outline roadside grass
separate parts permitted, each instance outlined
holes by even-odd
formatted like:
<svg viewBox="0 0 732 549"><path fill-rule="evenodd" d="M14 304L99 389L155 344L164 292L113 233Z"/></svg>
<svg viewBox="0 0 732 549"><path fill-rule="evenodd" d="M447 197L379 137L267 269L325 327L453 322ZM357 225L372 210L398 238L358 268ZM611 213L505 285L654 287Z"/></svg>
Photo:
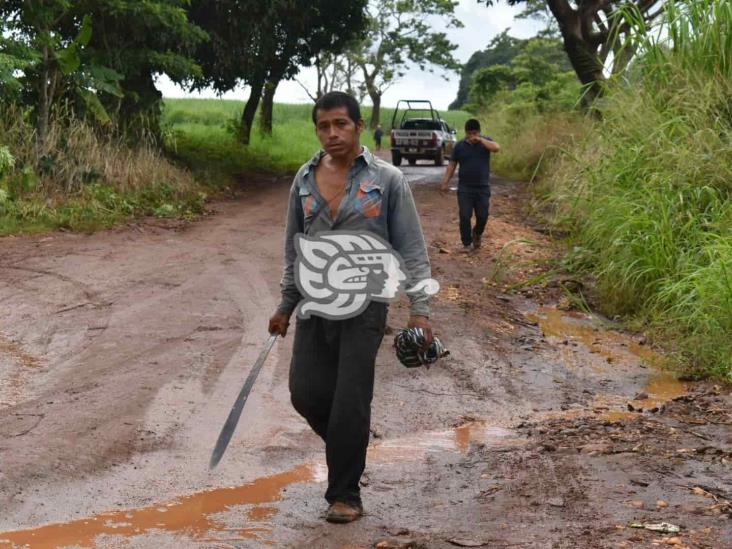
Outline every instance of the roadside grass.
<svg viewBox="0 0 732 549"><path fill-rule="evenodd" d="M591 274L596 280L602 308L607 315L622 315L634 324L650 327L652 333L692 375L717 377L732 381L732 183L732 15L731 0L704 0L692 3L668 3L664 26L655 33L645 35L638 44L642 52L629 81L614 83L604 100L603 119L553 163L544 188L554 212L554 225L571 231L571 250L565 261L573 270Z"/></svg>
<svg viewBox="0 0 732 549"><path fill-rule="evenodd" d="M312 105L275 103L273 110L273 133L271 137L261 132L257 117L249 146L242 145L235 140L235 128L245 104L241 101L208 99L165 99L164 120L168 137L166 145L169 152L201 177L206 179L225 178L248 171L257 171L279 173L293 173L320 148L311 118ZM460 133L465 121L471 116L465 111L448 111L439 113L451 127L456 127ZM388 148L389 144L388 133L394 109L382 108L382 126L386 134L381 146ZM373 132L366 129L362 135L361 143L374 150ZM362 107L362 115L367 121L371 113L370 107Z"/></svg>
<svg viewBox="0 0 732 549"><path fill-rule="evenodd" d="M122 139L106 135L68 114L52 121L43 151L37 148L35 130L19 108L7 107L0 115L0 129L2 158L0 162L0 235L22 232L35 232L62 228L80 231L89 231L110 226L135 216L152 215L163 217L190 217L202 212L206 194L188 171L173 164L152 143L142 143L134 148L128 147Z"/></svg>
<svg viewBox="0 0 732 549"><path fill-rule="evenodd" d="M593 122L577 112L561 111L542 113L531 110L520 112L499 105L491 109L478 113L483 133L490 136L502 146L501 151L491 158L492 170L501 176L520 181L540 181L549 174L556 159L573 147L576 142L592 131Z"/></svg>

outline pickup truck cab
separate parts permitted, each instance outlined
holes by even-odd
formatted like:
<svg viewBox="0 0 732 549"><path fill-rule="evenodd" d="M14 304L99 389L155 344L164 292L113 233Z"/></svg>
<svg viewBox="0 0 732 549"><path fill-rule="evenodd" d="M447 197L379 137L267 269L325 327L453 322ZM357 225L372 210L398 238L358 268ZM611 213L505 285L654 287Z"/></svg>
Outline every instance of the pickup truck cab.
<svg viewBox="0 0 732 549"><path fill-rule="evenodd" d="M456 131L447 124L432 107L431 102L427 100L400 100L394 112L390 136L392 160L394 165L401 165L402 159L406 158L410 165L414 165L418 159L432 159L437 166L443 165L445 157L450 157L456 142ZM430 117L408 117L407 115L416 111L423 113L429 113ZM397 125L397 117L402 103L407 104Z"/></svg>

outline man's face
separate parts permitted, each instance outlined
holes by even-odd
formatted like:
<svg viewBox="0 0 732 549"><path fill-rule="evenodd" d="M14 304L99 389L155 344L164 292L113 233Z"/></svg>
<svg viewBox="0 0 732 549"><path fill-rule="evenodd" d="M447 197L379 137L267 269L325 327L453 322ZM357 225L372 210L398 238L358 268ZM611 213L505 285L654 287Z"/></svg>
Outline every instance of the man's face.
<svg viewBox="0 0 732 549"><path fill-rule="evenodd" d="M346 107L342 106L329 110L317 109L316 114L316 133L324 150L333 157L339 157L346 156L359 145L360 135L364 128L364 123L362 119L357 123L350 118Z"/></svg>
<svg viewBox="0 0 732 549"><path fill-rule="evenodd" d="M469 131L466 131L466 140L470 142L470 143L474 143L478 141L480 138L480 131L478 130L473 130Z"/></svg>

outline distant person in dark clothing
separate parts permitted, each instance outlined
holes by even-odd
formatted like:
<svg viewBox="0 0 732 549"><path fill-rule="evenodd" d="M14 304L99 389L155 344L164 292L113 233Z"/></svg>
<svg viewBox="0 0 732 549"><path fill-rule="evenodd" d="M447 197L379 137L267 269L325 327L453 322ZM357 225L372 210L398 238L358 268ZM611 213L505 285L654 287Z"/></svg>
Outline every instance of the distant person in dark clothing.
<svg viewBox="0 0 732 549"><path fill-rule="evenodd" d="M463 247L461 251L465 253L476 250L481 246L481 239L488 219L490 198L490 154L500 152L500 146L489 137L482 136L479 120L469 119L465 125L466 138L455 145L440 189L443 193L448 191L450 181L459 163L458 201L460 225L460 234ZM476 220L475 225L471 226L474 211Z"/></svg>
<svg viewBox="0 0 732 549"><path fill-rule="evenodd" d="M374 133L374 138L376 150L381 150L382 139L384 133L380 124L379 124L376 129Z"/></svg>

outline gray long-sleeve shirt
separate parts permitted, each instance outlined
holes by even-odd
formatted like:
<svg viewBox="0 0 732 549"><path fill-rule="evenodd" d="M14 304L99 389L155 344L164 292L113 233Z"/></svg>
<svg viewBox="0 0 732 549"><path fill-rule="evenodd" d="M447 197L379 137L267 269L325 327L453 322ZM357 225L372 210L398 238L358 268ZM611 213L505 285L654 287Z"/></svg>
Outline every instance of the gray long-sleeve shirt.
<svg viewBox="0 0 732 549"><path fill-rule="evenodd" d="M407 270L407 288L421 280L431 278L430 265L418 213L408 182L400 170L373 155L367 148L363 147L362 153L356 158L348 174L347 191L338 209L336 217L332 218L330 209L315 183L315 169L325 152L321 150L297 172L290 190L285 239L285 262L281 283L282 298L277 311L290 315L302 298L294 280L294 264L297 256L294 243L294 234L301 233L311 235L330 230L368 231L376 234L391 244L392 248L402 256ZM429 294L421 291L408 294L411 302L411 314L429 316Z"/></svg>

